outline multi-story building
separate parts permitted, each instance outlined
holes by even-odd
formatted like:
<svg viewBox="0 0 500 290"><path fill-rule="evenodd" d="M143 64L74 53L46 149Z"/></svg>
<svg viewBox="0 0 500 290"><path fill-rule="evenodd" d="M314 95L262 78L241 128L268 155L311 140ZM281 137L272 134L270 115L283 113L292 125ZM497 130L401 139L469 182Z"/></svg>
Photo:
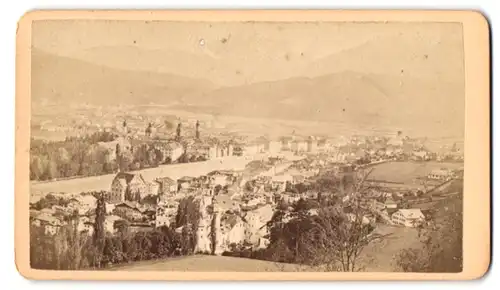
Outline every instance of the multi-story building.
<svg viewBox="0 0 500 290"><path fill-rule="evenodd" d="M392 214L391 219L394 224L401 225L407 227L415 227L417 226L425 220L425 216L423 214L420 209L399 209L398 211Z"/></svg>
<svg viewBox="0 0 500 290"><path fill-rule="evenodd" d="M294 152L307 152L308 150L308 145L307 141L303 140L295 140L291 142L291 151Z"/></svg>
<svg viewBox="0 0 500 290"><path fill-rule="evenodd" d="M269 143L268 153L269 152L271 154L276 154L281 152L282 146L281 142L273 140L272 139Z"/></svg>
<svg viewBox="0 0 500 290"><path fill-rule="evenodd" d="M36 226L40 226L44 228L44 233L47 235L55 235L59 230L63 224L58 218L45 214L42 213L32 218L32 224Z"/></svg>
<svg viewBox="0 0 500 290"><path fill-rule="evenodd" d="M178 185L176 181L168 177L160 177L162 178L157 178L153 181L158 185L158 191L154 193L156 194L161 195L171 195L176 193L178 189Z"/></svg>
<svg viewBox="0 0 500 290"><path fill-rule="evenodd" d="M148 186L141 174L135 174L120 172L115 177L112 182L111 186L111 190L107 196L107 203L119 203L123 202L127 200L134 200L141 199L145 197L149 194Z"/></svg>
<svg viewBox="0 0 500 290"><path fill-rule="evenodd" d="M116 206L113 213L115 215L127 220L132 221L142 221L144 218L143 212L142 212L137 203L129 202L124 202L117 205Z"/></svg>
<svg viewBox="0 0 500 290"><path fill-rule="evenodd" d="M318 142L316 138L312 137L310 137L307 141L307 152L317 152L318 150Z"/></svg>

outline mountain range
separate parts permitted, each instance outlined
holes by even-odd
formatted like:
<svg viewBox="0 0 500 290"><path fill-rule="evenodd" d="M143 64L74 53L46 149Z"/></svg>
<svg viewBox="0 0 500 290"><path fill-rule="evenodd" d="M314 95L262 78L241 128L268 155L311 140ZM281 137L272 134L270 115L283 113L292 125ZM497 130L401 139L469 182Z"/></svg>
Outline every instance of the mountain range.
<svg viewBox="0 0 500 290"><path fill-rule="evenodd" d="M317 76L307 77L296 77L280 80L239 85L231 87L218 85L206 79L187 77L175 74L150 70L134 71L55 55L34 49L32 53L32 102L48 101L61 104L78 103L87 103L100 105L153 103L190 111L257 118L278 118L282 119L354 123L373 127L397 125L402 127L415 126L435 130L459 132L463 134L464 110L464 86L459 77L436 80L439 75L439 70L434 78L422 78L396 74L366 73L347 69ZM348 67L349 61L339 56L322 59L310 65L317 67L318 73L324 70L322 67L338 63L340 67ZM363 60L353 60L353 68L361 68Z"/></svg>

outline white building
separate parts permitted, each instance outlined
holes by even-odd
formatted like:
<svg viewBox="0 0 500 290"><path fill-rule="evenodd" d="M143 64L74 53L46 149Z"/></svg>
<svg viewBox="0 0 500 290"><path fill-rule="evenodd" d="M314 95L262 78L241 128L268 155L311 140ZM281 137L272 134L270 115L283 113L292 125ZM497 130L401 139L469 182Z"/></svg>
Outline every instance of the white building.
<svg viewBox="0 0 500 290"><path fill-rule="evenodd" d="M304 152L308 151L308 145L307 141L301 140L294 140L291 144L291 151L296 152Z"/></svg>
<svg viewBox="0 0 500 290"><path fill-rule="evenodd" d="M358 218L355 214L349 213L346 215L350 222L355 222L357 220L361 220L362 224L365 225L370 223L370 221L368 217L363 215L364 216L358 216Z"/></svg>
<svg viewBox="0 0 500 290"><path fill-rule="evenodd" d="M255 144L247 144L242 147L243 154L244 156L248 156L257 155L260 151L261 147L259 145Z"/></svg>
<svg viewBox="0 0 500 290"><path fill-rule="evenodd" d="M247 212L244 217L245 223L245 241L249 243L254 245L258 244L259 240L267 235L268 233L267 223L271 220L274 212L271 205L264 205L254 210Z"/></svg>
<svg viewBox="0 0 500 290"><path fill-rule="evenodd" d="M166 153L165 151L166 157L170 158L170 161L173 162L177 161L182 155L184 152L183 145L177 142L173 142L166 145Z"/></svg>
<svg viewBox="0 0 500 290"><path fill-rule="evenodd" d="M81 216L80 218L79 216L77 227L78 232L82 232L86 233L90 236L93 235L94 229L94 225L92 220L87 216Z"/></svg>
<svg viewBox="0 0 500 290"><path fill-rule="evenodd" d="M293 181L293 177L290 175L275 175L277 176L272 176L271 185L273 190L275 190L279 192L284 192L286 189L287 184L292 183Z"/></svg>
<svg viewBox="0 0 500 290"><path fill-rule="evenodd" d="M437 169L430 172L427 177L430 179L437 180L447 180L452 178L453 177L453 173L451 170L442 168L443 169Z"/></svg>
<svg viewBox="0 0 500 290"><path fill-rule="evenodd" d="M44 229L44 233L47 235L55 235L59 230L63 224L60 220L54 217L47 214L42 213L33 218L32 224L36 226L42 226Z"/></svg>
<svg viewBox="0 0 500 290"><path fill-rule="evenodd" d="M245 224L242 220L238 215L231 215L227 219L223 221L224 227L223 225L224 240L225 246L228 247L232 244L242 244L245 239Z"/></svg>
<svg viewBox="0 0 500 290"><path fill-rule="evenodd" d="M398 211L392 214L391 219L394 224L400 225L408 227L414 227L418 225L424 221L425 217L421 211L420 209L399 209Z"/></svg>
<svg viewBox="0 0 500 290"><path fill-rule="evenodd" d="M318 150L318 140L316 138L312 137L310 137L307 141L307 151L310 152L317 152Z"/></svg>
<svg viewBox="0 0 500 290"><path fill-rule="evenodd" d="M116 232L114 225L116 221L120 220L122 219L118 216L114 215L108 215L105 217L104 226L105 230L110 233L112 233L112 234Z"/></svg>
<svg viewBox="0 0 500 290"><path fill-rule="evenodd" d="M272 154L276 154L281 152L282 144L280 141L270 141L269 144L269 153Z"/></svg>

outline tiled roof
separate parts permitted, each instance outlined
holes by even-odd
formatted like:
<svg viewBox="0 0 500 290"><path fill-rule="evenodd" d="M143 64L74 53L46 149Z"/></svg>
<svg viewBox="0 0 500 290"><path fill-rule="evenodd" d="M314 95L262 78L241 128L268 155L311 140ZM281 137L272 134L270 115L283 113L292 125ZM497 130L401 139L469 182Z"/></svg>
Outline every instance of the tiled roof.
<svg viewBox="0 0 500 290"><path fill-rule="evenodd" d="M119 172L115 177L115 179L121 179L125 180L127 184L136 176L133 174L123 172Z"/></svg>
<svg viewBox="0 0 500 290"><path fill-rule="evenodd" d="M175 181L169 177L159 177L161 178L157 178L154 180L158 183L163 184L167 184L172 185L176 183L176 181Z"/></svg>
<svg viewBox="0 0 500 290"><path fill-rule="evenodd" d="M422 218L424 217L420 209L400 209L399 212L406 218L413 219L418 218Z"/></svg>

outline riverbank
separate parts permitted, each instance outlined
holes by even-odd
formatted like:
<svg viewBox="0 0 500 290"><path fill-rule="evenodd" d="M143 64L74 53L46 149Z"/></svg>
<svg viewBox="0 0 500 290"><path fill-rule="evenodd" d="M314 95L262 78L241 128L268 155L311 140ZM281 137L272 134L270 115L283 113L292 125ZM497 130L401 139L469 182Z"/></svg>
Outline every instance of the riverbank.
<svg viewBox="0 0 500 290"><path fill-rule="evenodd" d="M140 173L147 182L158 177L169 177L173 179L177 179L186 176L198 176L203 175L215 170L243 170L248 163L255 159L250 157L239 157L234 156L193 163L174 164L164 165L157 167L133 171L133 173ZM105 175L79 178L40 183L30 183L31 197L42 196L52 192L73 194L83 192L109 190L113 179L116 174Z"/></svg>

